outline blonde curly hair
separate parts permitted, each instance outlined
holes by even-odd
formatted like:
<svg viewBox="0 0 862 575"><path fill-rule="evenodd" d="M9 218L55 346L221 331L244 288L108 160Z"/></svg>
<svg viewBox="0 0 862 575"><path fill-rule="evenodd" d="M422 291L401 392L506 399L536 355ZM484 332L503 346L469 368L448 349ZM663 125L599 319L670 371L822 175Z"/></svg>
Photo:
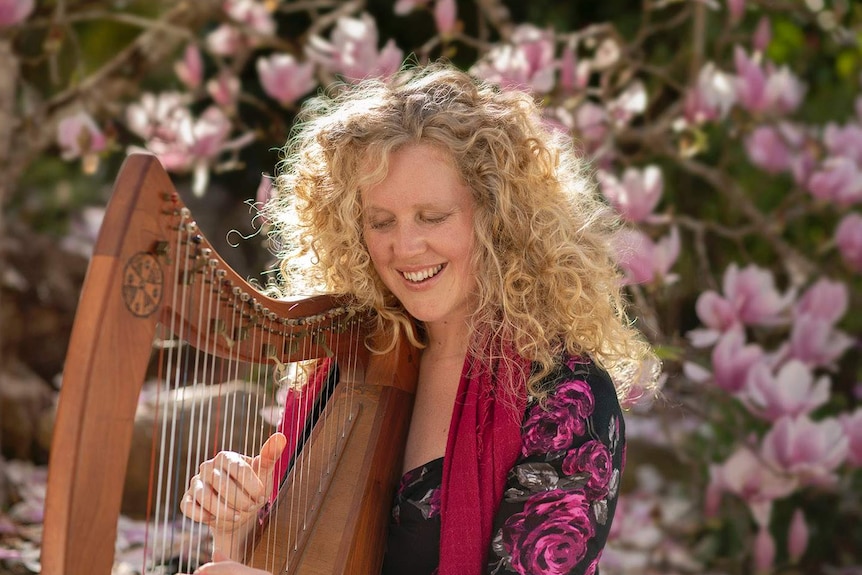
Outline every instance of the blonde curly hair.
<svg viewBox="0 0 862 575"><path fill-rule="evenodd" d="M502 342L536 366L528 381L528 391L539 398L546 394L535 384L555 367L563 352L590 357L610 372L621 398L655 377L656 363L649 348L625 315L619 274L612 256L611 239L618 220L589 183L585 166L561 137L543 126L538 107L527 93L502 91L442 62L405 70L389 81L371 80L338 88L333 96L318 96L305 103L300 120L283 151L276 196L264 209L280 248L278 253L285 292L314 288L338 294L349 294L363 307L374 311L379 329L391 332L392 344L403 330L417 347L422 345L422 333L377 275L363 238L361 191L386 177L388 156L407 144L422 143L443 150L473 195L475 222L476 308L470 319L471 352L490 361L490 342Z"/></svg>

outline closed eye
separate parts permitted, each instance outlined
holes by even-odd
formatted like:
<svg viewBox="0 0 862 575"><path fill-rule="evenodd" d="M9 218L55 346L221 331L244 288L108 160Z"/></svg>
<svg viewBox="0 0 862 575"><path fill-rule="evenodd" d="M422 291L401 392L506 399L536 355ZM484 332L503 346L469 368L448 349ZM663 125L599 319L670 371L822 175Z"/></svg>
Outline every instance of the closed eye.
<svg viewBox="0 0 862 575"><path fill-rule="evenodd" d="M444 222L451 215L447 213L443 214L438 214L424 214L420 216L420 220L426 223L436 224Z"/></svg>
<svg viewBox="0 0 862 575"><path fill-rule="evenodd" d="M392 226L394 220L390 219L385 219L383 220L377 220L367 221L366 224L367 227L373 230L383 230L388 228Z"/></svg>

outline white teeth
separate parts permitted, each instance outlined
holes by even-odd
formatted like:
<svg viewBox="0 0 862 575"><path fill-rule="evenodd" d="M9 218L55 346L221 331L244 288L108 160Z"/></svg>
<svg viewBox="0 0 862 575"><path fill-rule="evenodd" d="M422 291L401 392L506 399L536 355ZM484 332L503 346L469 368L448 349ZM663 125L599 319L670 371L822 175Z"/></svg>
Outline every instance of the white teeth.
<svg viewBox="0 0 862 575"><path fill-rule="evenodd" d="M402 275L408 280L412 282L419 282L424 280L435 275L441 271L444 265L440 264L440 265L417 272L402 272Z"/></svg>

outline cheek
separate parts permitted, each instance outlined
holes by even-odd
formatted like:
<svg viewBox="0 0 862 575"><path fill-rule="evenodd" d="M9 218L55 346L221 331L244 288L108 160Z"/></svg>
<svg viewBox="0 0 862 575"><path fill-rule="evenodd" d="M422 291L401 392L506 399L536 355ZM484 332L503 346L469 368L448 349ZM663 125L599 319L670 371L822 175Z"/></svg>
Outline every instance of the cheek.
<svg viewBox="0 0 862 575"><path fill-rule="evenodd" d="M365 235L363 238L369 256L376 269L380 265L383 255L385 252L380 239L376 238L372 235Z"/></svg>
<svg viewBox="0 0 862 575"><path fill-rule="evenodd" d="M366 239L366 248L373 267L378 277L387 287L391 289L385 271L387 268L386 250L381 241L370 240Z"/></svg>

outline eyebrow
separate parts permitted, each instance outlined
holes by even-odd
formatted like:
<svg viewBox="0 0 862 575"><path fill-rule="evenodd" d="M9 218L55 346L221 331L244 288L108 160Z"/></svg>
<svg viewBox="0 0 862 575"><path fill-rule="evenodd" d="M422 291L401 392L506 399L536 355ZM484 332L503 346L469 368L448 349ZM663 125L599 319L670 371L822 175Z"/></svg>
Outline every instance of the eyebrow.
<svg viewBox="0 0 862 575"><path fill-rule="evenodd" d="M433 203L424 203L411 206L411 208L420 211L424 210L449 212L460 211L463 209L458 203L447 204ZM363 208L363 213L374 212L384 212L391 213L392 210L372 204Z"/></svg>

